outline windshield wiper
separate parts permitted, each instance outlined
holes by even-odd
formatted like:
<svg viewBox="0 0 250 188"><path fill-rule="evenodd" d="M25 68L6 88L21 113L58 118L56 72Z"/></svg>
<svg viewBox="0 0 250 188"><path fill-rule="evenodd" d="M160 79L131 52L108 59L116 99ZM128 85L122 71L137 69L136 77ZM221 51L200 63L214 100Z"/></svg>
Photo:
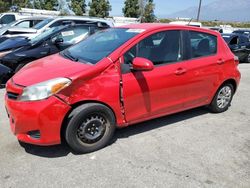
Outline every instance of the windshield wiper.
<svg viewBox="0 0 250 188"><path fill-rule="evenodd" d="M73 56L67 51L67 54L66 51L62 52L62 54L67 58L73 61L77 62L79 59Z"/></svg>

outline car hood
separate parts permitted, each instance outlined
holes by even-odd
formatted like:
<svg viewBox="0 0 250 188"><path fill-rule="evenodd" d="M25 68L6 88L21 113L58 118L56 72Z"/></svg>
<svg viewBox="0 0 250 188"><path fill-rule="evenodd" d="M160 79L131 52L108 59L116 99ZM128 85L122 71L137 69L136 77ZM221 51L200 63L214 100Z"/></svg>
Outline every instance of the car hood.
<svg viewBox="0 0 250 188"><path fill-rule="evenodd" d="M16 38L11 38L6 40L1 43L0 47L0 51L3 51L15 48L19 48L19 47L28 45L29 43L27 39L23 37L14 37Z"/></svg>
<svg viewBox="0 0 250 188"><path fill-rule="evenodd" d="M35 61L31 63L30 63L24 67L16 74L12 77L14 83L23 86L28 86L59 77L66 77L71 79L72 80L92 74L92 75L97 72L96 70L102 71L108 61L108 59L102 63L101 62L99 66L95 65L86 64L79 62L75 62L68 59L66 59L59 54L55 54Z"/></svg>

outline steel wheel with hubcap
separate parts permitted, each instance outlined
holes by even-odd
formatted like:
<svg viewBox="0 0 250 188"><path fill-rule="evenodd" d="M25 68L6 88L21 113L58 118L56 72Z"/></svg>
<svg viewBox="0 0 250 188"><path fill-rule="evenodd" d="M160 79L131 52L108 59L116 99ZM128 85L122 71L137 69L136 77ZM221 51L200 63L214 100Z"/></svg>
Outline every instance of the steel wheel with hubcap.
<svg viewBox="0 0 250 188"><path fill-rule="evenodd" d="M226 111L229 107L231 103L233 96L234 92L234 88L233 88L232 84L228 83L226 83L219 88L214 97L213 100L209 106L212 112L218 113Z"/></svg>
<svg viewBox="0 0 250 188"><path fill-rule="evenodd" d="M80 106L76 108L69 114L67 126L65 130L65 139L70 147L75 151L81 153L86 153L98 150L107 145L111 139L115 130L116 120L115 122L115 117L111 109L104 105L96 103L89 103Z"/></svg>
<svg viewBox="0 0 250 188"><path fill-rule="evenodd" d="M91 144L96 142L102 138L105 132L106 128L106 122L104 118L102 116L98 115L90 115L90 116L86 118L82 124L83 125L80 125L77 131L77 135L81 142Z"/></svg>

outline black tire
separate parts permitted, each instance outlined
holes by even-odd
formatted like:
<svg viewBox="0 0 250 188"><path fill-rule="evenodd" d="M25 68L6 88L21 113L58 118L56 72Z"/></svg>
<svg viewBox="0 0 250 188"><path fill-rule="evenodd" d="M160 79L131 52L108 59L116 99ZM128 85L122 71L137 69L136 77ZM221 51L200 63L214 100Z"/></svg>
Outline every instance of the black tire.
<svg viewBox="0 0 250 188"><path fill-rule="evenodd" d="M229 83L225 83L218 89L210 105L209 106L210 111L214 113L219 113L224 112L228 109L231 104L232 99L235 91L233 85ZM226 91L228 91L228 93L223 96L223 90ZM223 102L224 100L224 104Z"/></svg>
<svg viewBox="0 0 250 188"><path fill-rule="evenodd" d="M78 153L87 153L95 151L100 149L106 146L109 142L113 136L116 126L116 122L115 117L111 109L104 105L96 103L87 103L89 104L84 104L76 108L69 114L67 126L65 130L65 139L68 144L72 149Z"/></svg>

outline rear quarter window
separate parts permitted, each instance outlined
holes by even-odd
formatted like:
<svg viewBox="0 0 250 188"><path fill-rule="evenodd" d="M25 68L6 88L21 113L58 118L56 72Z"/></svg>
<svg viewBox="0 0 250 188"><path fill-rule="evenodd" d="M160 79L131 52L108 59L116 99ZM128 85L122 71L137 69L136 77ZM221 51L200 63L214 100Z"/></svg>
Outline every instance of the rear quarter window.
<svg viewBox="0 0 250 188"><path fill-rule="evenodd" d="M191 58L195 58L207 56L213 55L217 53L217 37L213 35L206 33L193 31L189 31L189 41L190 47L191 49L189 50L191 54L190 53Z"/></svg>

